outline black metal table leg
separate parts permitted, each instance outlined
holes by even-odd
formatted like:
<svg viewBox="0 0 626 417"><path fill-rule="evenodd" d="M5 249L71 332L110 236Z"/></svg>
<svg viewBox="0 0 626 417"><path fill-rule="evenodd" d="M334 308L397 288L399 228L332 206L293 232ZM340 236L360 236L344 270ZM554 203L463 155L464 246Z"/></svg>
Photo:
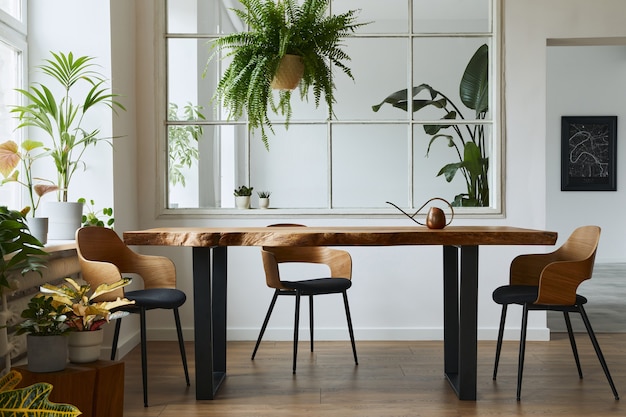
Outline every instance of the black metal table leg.
<svg viewBox="0 0 626 417"><path fill-rule="evenodd" d="M476 400L477 358L477 313L478 291L478 246L464 246L458 247L444 246L444 369L446 376L460 400ZM459 275L459 250L461 255Z"/></svg>
<svg viewBox="0 0 626 417"><path fill-rule="evenodd" d="M226 365L226 325L227 247L193 247L193 276L195 360L196 400L212 400L225 377Z"/></svg>

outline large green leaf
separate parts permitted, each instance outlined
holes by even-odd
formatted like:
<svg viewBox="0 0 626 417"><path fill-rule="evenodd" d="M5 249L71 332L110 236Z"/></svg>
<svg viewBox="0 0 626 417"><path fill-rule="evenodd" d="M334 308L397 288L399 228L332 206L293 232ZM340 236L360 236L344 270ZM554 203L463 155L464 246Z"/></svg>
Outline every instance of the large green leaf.
<svg viewBox="0 0 626 417"><path fill-rule="evenodd" d="M487 111L489 101L488 80L489 66L488 57L489 59L488 47L485 43L477 50L470 60L461 79L459 92L461 100L465 106L476 111L477 118L481 118L478 115Z"/></svg>
<svg viewBox="0 0 626 417"><path fill-rule="evenodd" d="M18 384L21 379L21 375L17 372L13 370L0 379L0 416L23 417L74 417L82 414L78 408L72 405L66 404L59 404L50 402L48 397L54 386L47 383L38 383L22 389L12 389Z"/></svg>
<svg viewBox="0 0 626 417"><path fill-rule="evenodd" d="M14 210L10 210L5 206L0 206L0 293L3 287L9 288L9 284L7 280L7 271L14 269L19 271L23 274L29 271L38 271L46 266L44 257L48 254L42 249L43 245L34 237L30 233L23 214Z"/></svg>

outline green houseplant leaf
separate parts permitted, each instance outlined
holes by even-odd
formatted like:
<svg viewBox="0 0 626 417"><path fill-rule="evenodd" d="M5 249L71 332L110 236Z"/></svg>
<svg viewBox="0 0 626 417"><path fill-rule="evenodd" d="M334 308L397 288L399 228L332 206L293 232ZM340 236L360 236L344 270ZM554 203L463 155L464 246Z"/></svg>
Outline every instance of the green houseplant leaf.
<svg viewBox="0 0 626 417"><path fill-rule="evenodd" d="M54 386L47 383L39 383L20 389L14 389L23 377L16 371L12 370L0 379L0 416L25 417L73 417L82 414L78 408L72 405L66 404L58 404L49 401L49 396Z"/></svg>
<svg viewBox="0 0 626 417"><path fill-rule="evenodd" d="M9 288L7 277L8 270L15 270L19 271L23 274L30 271L39 272L40 269L45 267L45 256L48 254L42 249L43 245L34 237L30 233L23 214L18 211L10 210L4 206L0 206L0 292L5 288Z"/></svg>
<svg viewBox="0 0 626 417"><path fill-rule="evenodd" d="M447 164L439 170L437 176L443 175L447 182L451 182L460 170L466 183L467 192L454 197L453 206L487 207L490 203L488 176L489 160L486 154L484 125L446 124L428 124L423 126L425 133L431 136L426 153L427 157L434 142L446 141L447 146L455 149L459 161ZM463 104L468 108L474 110L476 120L484 119L488 111L489 99L489 55L488 46L484 44L478 48L469 61L462 76L459 87L459 95ZM412 111L416 112L428 107L433 107L444 112L440 120L465 120L460 108L444 94L427 84L421 84L412 88ZM374 112L379 111L382 106L387 104L408 112L408 89L393 92L379 104L372 106ZM416 97L420 94L424 95L428 98Z"/></svg>
<svg viewBox="0 0 626 417"><path fill-rule="evenodd" d="M480 118L479 115L488 111L489 98L488 77L489 68L488 65L488 48L485 43L477 50L470 60L462 77L459 90L461 99L465 106L476 111L476 118Z"/></svg>

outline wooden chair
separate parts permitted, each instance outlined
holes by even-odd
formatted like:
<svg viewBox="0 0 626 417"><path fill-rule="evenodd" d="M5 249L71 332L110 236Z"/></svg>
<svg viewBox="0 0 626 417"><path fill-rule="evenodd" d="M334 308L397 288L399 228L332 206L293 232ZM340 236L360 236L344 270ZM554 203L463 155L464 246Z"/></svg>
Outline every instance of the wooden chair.
<svg viewBox="0 0 626 417"><path fill-rule="evenodd" d="M154 309L169 309L173 310L177 330L179 345L187 386L190 382L178 308L186 301L185 293L177 289L175 267L170 259L160 256L140 255L129 249L113 230L102 227L84 227L76 231L77 250L83 279L94 287L102 283L110 283L118 281L123 274L138 274L143 279L144 289L124 292L123 288L103 295L101 299L110 299L114 300L118 297L124 297L136 301L134 305L122 307L122 310L140 314L141 348L144 406L148 406L147 384L146 311ZM122 319L117 319L112 346L111 360L115 359L121 323Z"/></svg>
<svg viewBox="0 0 626 417"><path fill-rule="evenodd" d="M350 254L346 251L322 247L263 247L261 251L266 278L266 285L275 290L251 357L253 361L256 354L277 300L278 296L295 296L295 311L293 357L292 372L296 373L299 326L300 302L301 296L309 296L310 347L312 353L314 349L314 312L313 295L342 293L355 364L358 365L358 361L347 295L347 291L351 286L351 277L352 263ZM283 263L311 263L327 265L330 270L330 277L319 278L296 281L281 281L279 265ZM278 224L273 226L305 226L292 224Z"/></svg>
<svg viewBox="0 0 626 417"><path fill-rule="evenodd" d="M578 370L579 378L583 377L569 314L575 312L580 314L599 360L613 392L615 399L620 399L617 392L605 360L584 308L587 299L575 293L580 283L591 278L601 229L596 226L586 226L577 228L560 248L551 253L520 255L511 262L509 284L498 288L493 292L493 300L502 306L502 310L497 343L493 379L496 379L508 304L523 305L518 369L517 400L520 401L528 315L528 310L546 310L563 312L572 349Z"/></svg>

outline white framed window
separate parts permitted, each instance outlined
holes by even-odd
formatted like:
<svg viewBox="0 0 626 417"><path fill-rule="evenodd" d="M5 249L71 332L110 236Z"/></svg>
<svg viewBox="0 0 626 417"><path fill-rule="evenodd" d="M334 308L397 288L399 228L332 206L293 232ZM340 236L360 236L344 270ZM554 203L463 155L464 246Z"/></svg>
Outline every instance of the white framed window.
<svg viewBox="0 0 626 417"><path fill-rule="evenodd" d="M0 74L3 74L0 78L0 143L10 140L20 143L22 139L22 130L16 130L18 123L10 112L11 106L20 104L20 95L14 90L26 86L27 51L26 0L0 0ZM22 209L22 188L13 183L9 183L0 187L0 205L5 205L12 209Z"/></svg>
<svg viewBox="0 0 626 417"><path fill-rule="evenodd" d="M248 132L245 118L237 121L227 120L225 111L211 102L215 87L228 62L213 59L207 66L211 42L224 34L246 29L231 9L240 6L237 0L162 0L166 2L164 27L166 58L166 104L170 111L164 119L167 161L161 161L164 171L164 208L181 208L218 215L247 214L235 211L233 190L241 185L254 186L253 207L257 191L270 190L274 214L396 215L397 211L385 202L390 201L408 210L415 209L431 197L442 197L452 202L456 196L470 193L468 173L461 168L450 182L438 171L451 164L463 165L464 153L463 144L475 139L488 162L488 197L483 193L483 206L454 208L459 215L502 215L502 142L500 100L500 79L499 0L331 0L330 9L333 14L359 8L359 21L370 23L344 42L355 81L341 74L336 77L335 118L328 120L323 103L316 109L312 100L300 102L294 92L293 116L287 130L281 117L271 116L274 130L269 139L269 152L263 145L259 132ZM448 99L448 108L463 116L446 122L446 128L437 133L452 136L458 147L448 147L449 139L428 132L433 125L440 125L445 112L433 106L411 111L412 101L404 107L384 104L376 111L372 109L393 92L412 89L426 83ZM464 72L471 58L482 46L487 48L489 67L489 109L479 114L462 104L459 91ZM428 90L413 99L424 99Z"/></svg>

